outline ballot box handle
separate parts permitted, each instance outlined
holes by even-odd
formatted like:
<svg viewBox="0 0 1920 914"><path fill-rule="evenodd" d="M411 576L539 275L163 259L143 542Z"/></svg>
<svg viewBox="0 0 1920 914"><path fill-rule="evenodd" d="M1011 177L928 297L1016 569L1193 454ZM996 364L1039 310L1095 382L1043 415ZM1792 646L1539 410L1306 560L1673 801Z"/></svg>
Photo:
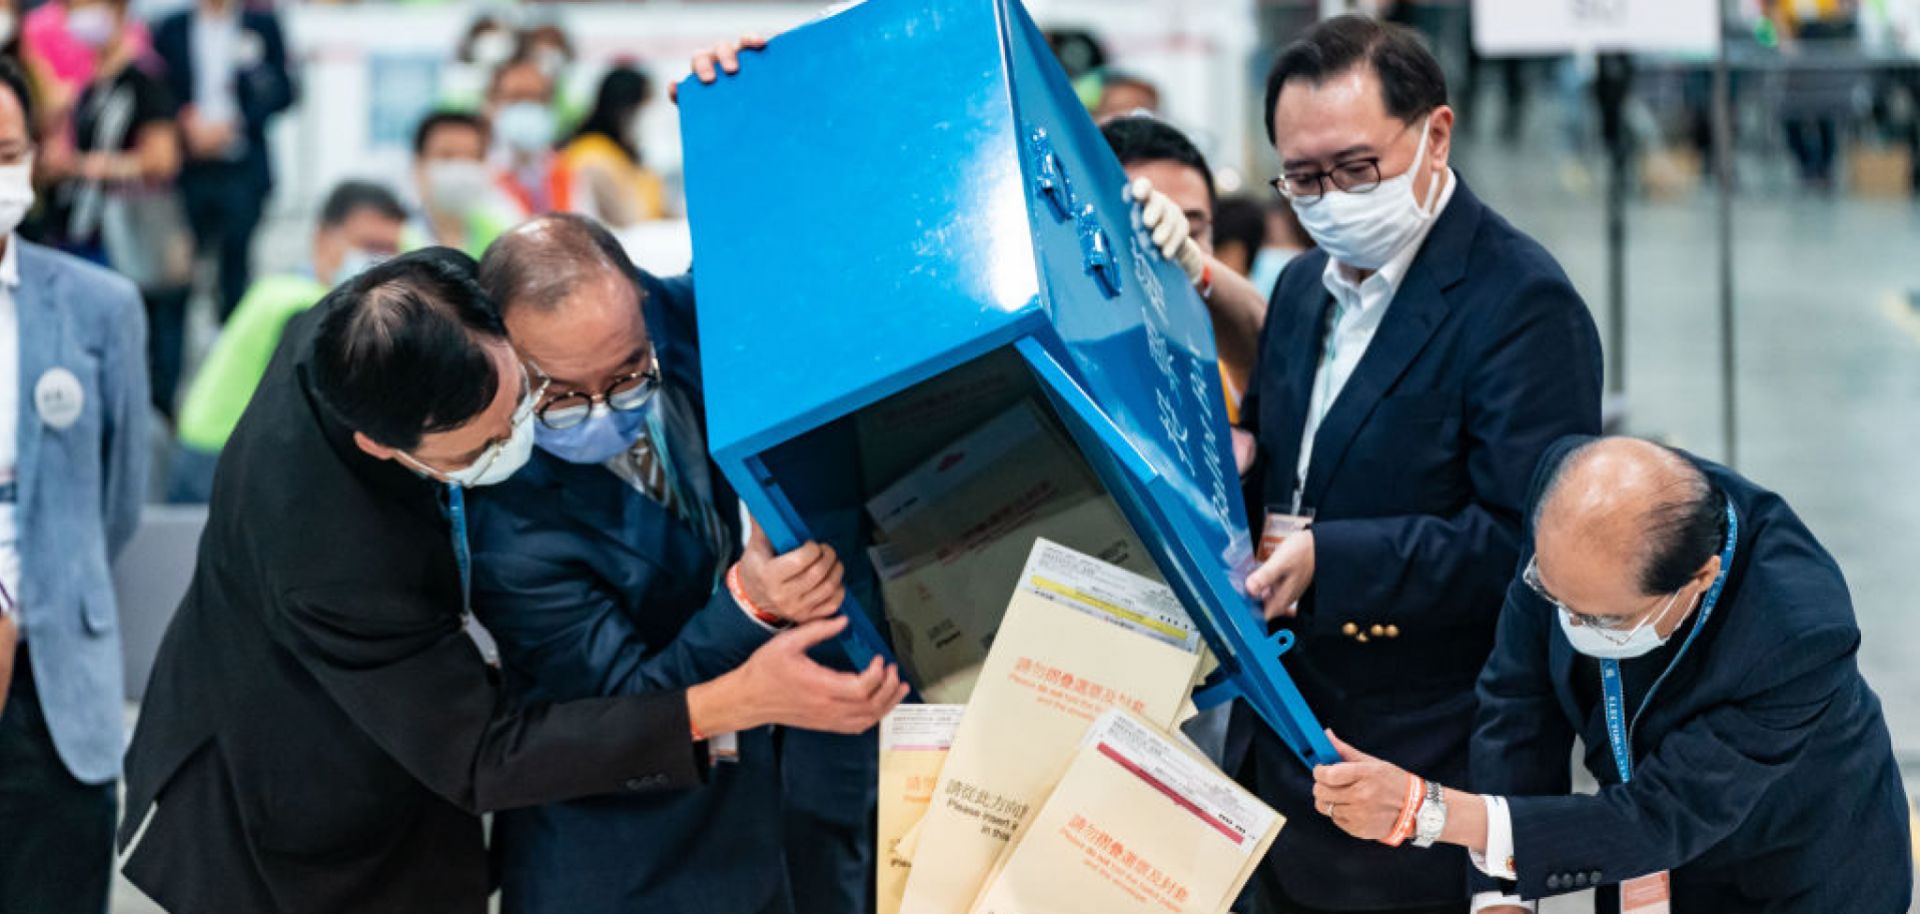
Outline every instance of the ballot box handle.
<svg viewBox="0 0 1920 914"><path fill-rule="evenodd" d="M1046 203L1056 222L1065 222L1070 216L1072 193L1068 178L1050 137L1043 128L1035 128L1029 137L1028 143L1032 180L1035 193Z"/></svg>
<svg viewBox="0 0 1920 914"><path fill-rule="evenodd" d="M1094 206L1088 203L1079 216L1078 225L1085 271L1094 278L1104 294L1110 298L1116 297L1121 293L1122 284L1119 265L1114 253L1114 246L1110 236L1099 223Z"/></svg>

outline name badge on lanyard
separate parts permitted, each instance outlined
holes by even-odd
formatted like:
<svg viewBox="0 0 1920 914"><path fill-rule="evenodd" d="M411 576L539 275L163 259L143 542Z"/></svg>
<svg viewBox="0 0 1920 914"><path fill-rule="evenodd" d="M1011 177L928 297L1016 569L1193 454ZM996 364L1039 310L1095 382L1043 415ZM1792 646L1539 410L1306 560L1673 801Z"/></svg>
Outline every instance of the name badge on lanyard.
<svg viewBox="0 0 1920 914"><path fill-rule="evenodd" d="M1700 633L1718 602L1731 569L1737 540L1737 517L1730 503L1727 507L1727 539L1722 551L1720 572L1709 588L1691 630L1667 668L1655 679L1630 720L1625 713L1624 691L1619 662L1615 660L1600 660L1603 704L1610 747L1622 784L1630 783L1632 776L1631 744L1633 728L1662 683L1675 668ZM1619 885L1621 914L1671 914L1671 875L1667 870L1624 881Z"/></svg>
<svg viewBox="0 0 1920 914"><path fill-rule="evenodd" d="M452 543L455 554L460 582L462 602L461 620L463 631L473 643L487 665L495 669L500 668L501 664L497 643L491 634L477 619L471 611L471 554L468 539L463 487L449 484L448 511L452 529Z"/></svg>

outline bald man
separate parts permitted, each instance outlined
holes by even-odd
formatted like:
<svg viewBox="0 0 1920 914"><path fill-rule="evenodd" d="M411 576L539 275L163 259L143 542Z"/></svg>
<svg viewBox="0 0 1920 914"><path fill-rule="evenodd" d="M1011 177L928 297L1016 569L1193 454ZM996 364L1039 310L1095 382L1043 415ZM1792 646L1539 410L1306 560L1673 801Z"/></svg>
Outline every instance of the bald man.
<svg viewBox="0 0 1920 914"><path fill-rule="evenodd" d="M1906 912L1914 886L1905 797L1879 702L1854 663L1860 637L1841 570L1782 499L1723 467L1635 438L1572 438L1558 441L1544 456L1530 497L1531 545L1503 608L1495 650L1478 684L1480 707L1472 748L1472 793L1427 782L1341 743L1346 762L1316 770L1315 806L1356 838L1387 839L1410 808L1414 837L1465 846L1475 859L1476 910L1526 911L1520 900L1597 887L1597 912ZM1600 783L1598 795L1569 795L1569 756L1578 735L1585 766Z"/></svg>

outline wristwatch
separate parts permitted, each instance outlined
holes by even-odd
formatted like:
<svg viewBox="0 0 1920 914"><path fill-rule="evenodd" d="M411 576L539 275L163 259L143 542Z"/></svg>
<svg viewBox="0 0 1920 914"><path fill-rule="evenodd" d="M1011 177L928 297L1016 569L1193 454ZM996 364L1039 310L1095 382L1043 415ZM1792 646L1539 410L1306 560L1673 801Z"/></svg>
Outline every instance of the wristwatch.
<svg viewBox="0 0 1920 914"><path fill-rule="evenodd" d="M1416 829L1412 844L1421 848L1431 847L1440 837L1445 828L1447 813L1443 789L1439 783L1427 780L1425 787L1425 797L1416 817Z"/></svg>

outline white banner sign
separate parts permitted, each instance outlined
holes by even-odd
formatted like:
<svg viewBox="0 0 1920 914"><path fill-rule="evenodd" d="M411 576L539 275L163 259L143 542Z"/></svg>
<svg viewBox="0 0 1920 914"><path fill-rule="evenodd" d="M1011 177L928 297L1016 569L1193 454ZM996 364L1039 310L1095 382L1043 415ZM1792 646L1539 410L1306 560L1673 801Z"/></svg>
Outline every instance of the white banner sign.
<svg viewBox="0 0 1920 914"><path fill-rule="evenodd" d="M1717 51L1720 27L1720 0L1473 0L1473 40L1478 51L1489 56L1540 54L1587 51L1654 52L1709 55Z"/></svg>

